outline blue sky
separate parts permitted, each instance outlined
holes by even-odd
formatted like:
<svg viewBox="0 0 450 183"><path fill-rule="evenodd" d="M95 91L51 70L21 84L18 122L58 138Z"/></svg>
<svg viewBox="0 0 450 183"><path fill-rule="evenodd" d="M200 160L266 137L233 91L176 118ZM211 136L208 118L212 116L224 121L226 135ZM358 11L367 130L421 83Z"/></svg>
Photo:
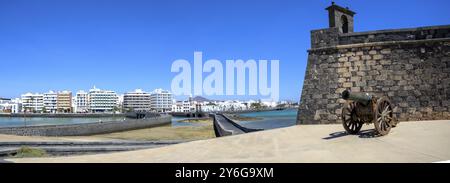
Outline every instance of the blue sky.
<svg viewBox="0 0 450 183"><path fill-rule="evenodd" d="M280 59L280 99L299 100L307 61L307 50L310 46L310 30L328 27L327 12L323 9L332 4L327 0L294 0L290 1L266 0L127 0L0 0L0 97L17 97L26 92L44 92L50 90L87 90L95 85L99 88L113 90L121 93L139 88L150 91L156 88L170 89L172 78L177 74L170 72L172 62L177 59L186 59L193 62L193 51L202 51L204 60L214 58L225 62L226 59ZM450 1L444 0L370 0L336 0L337 4L349 7L357 13L355 17L355 31L362 31L450 24ZM239 99L258 98L258 96L235 96ZM213 98L219 99L224 97L218 96Z"/></svg>

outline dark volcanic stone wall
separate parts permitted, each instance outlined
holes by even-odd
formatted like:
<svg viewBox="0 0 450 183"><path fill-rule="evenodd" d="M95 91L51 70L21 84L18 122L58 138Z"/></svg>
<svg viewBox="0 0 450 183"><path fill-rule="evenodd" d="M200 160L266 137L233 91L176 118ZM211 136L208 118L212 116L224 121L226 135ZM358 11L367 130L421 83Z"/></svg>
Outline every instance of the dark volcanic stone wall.
<svg viewBox="0 0 450 183"><path fill-rule="evenodd" d="M394 111L399 121L450 119L450 26L441 26L437 27L431 27L385 31L376 31L361 33L338 34L331 29L312 31L312 48L309 52L307 68L300 103L297 124L318 124L341 123L340 115L342 106L345 101L341 99L341 93L346 89L356 92L366 92L380 96L388 96L395 106Z"/></svg>

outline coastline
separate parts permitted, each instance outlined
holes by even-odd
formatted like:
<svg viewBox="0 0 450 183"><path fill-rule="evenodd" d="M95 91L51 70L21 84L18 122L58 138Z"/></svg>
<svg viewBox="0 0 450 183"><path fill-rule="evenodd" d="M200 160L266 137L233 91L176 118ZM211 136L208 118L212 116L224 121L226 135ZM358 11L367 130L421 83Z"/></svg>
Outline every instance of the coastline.
<svg viewBox="0 0 450 183"><path fill-rule="evenodd" d="M25 118L32 117L51 118L93 118L112 117L124 117L127 115L124 113L116 113L118 114L112 113L53 113L55 114L49 113L0 113L0 117L20 117Z"/></svg>
<svg viewBox="0 0 450 183"><path fill-rule="evenodd" d="M149 118L145 119L129 119L121 121L113 121L90 123L69 124L59 125L52 125L32 126L10 127L4 127L0 128L0 134L8 134L28 136L72 136L89 135L110 133L140 129L170 124L172 121L172 116L166 115L165 116Z"/></svg>

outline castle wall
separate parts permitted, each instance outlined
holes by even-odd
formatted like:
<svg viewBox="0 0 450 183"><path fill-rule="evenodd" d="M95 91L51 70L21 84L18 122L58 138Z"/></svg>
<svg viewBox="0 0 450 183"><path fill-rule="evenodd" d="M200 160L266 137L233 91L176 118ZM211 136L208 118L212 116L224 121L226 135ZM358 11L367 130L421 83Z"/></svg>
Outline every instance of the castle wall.
<svg viewBox="0 0 450 183"><path fill-rule="evenodd" d="M409 29L389 30L358 33L339 34L335 28L316 30L311 33L311 47L309 51L307 68L300 103L297 124L316 124L341 123L341 109L344 102L340 94L346 89L356 92L366 92L380 96L388 96L395 106L394 111L399 121L418 120L427 120L450 119L450 26L438 26Z"/></svg>

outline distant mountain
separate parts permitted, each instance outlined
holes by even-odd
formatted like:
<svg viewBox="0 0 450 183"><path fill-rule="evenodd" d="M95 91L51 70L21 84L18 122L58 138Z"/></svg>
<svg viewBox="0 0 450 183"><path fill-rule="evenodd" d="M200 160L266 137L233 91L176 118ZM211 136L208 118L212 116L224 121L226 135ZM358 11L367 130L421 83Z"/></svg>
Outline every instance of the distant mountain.
<svg viewBox="0 0 450 183"><path fill-rule="evenodd" d="M201 102L208 102L212 101L208 99L200 96L197 96L191 99L194 101Z"/></svg>

